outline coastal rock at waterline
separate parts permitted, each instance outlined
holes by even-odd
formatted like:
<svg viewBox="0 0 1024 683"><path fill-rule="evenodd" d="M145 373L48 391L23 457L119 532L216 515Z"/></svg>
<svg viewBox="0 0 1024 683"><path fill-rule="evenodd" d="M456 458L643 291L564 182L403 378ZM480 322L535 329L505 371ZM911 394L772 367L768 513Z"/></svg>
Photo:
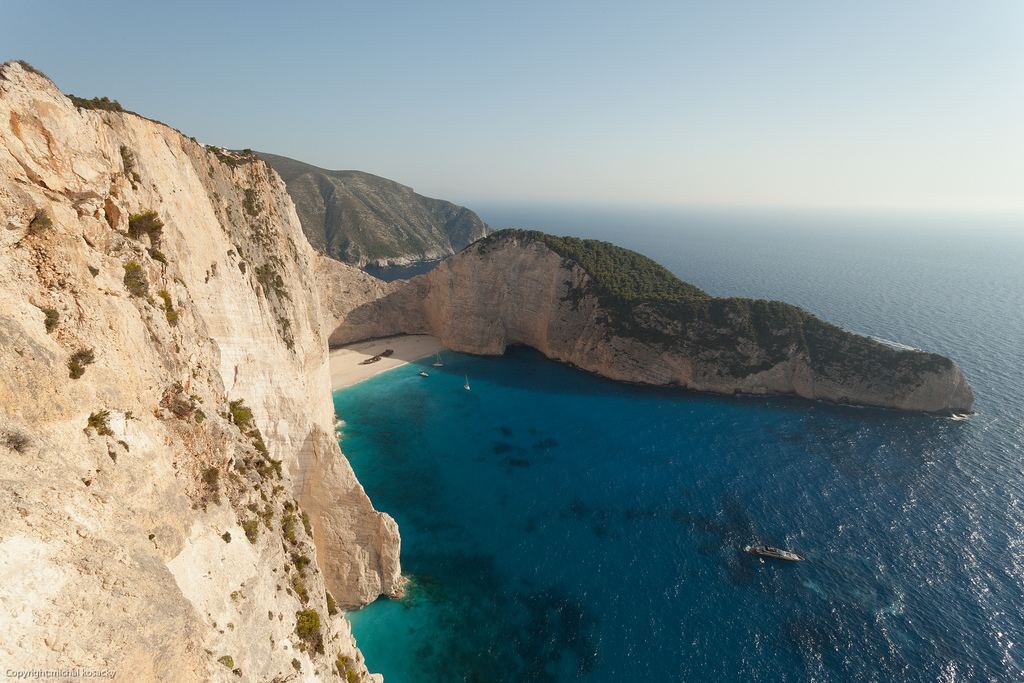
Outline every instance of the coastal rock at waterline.
<svg viewBox="0 0 1024 683"><path fill-rule="evenodd" d="M8 669L108 669L131 681L334 680L339 656L358 674L369 673L342 617L329 614L328 591L340 606L357 606L399 589L398 536L393 519L373 509L334 439L326 335L312 266L316 255L306 242L282 181L257 158L204 147L163 125L125 112L78 109L42 74L13 61L0 67L0 302L0 451L5 465L0 490L0 630L0 653ZM297 613L317 611L319 633L297 633Z"/></svg>
<svg viewBox="0 0 1024 683"><path fill-rule="evenodd" d="M331 344L342 344L368 337L402 333L423 333L436 335L452 350L481 354L500 354L513 343L531 346L549 357L618 380L658 385L672 385L714 393L789 394L827 401L941 414L972 413L974 396L960 369L950 360L936 354L893 350L868 338L848 333L786 303L737 299L715 299L676 278L649 259L604 243L550 237L541 233L507 230L480 240L426 274L388 288L380 287L377 298L352 308L334 305ZM627 264L613 274L589 272L579 261L592 248L608 260Z"/></svg>
<svg viewBox="0 0 1024 683"><path fill-rule="evenodd" d="M402 594L402 583L399 557L400 539L397 525L392 518L373 509L369 499L340 450L335 436L322 430L310 435L310 448L304 448L299 461L300 500L304 509L318 511L318 523L314 525L314 539L318 547L330 547L330 561L324 563L324 572L339 608L352 609L364 606L382 594L394 597Z"/></svg>

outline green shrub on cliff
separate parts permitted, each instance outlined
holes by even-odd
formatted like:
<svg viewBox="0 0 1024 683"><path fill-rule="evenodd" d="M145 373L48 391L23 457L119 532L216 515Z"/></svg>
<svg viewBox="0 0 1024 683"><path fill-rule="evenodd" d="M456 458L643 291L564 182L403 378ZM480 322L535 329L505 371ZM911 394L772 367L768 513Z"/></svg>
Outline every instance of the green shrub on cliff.
<svg viewBox="0 0 1024 683"><path fill-rule="evenodd" d="M237 425L240 429L244 430L252 419L252 410L244 405L244 399L239 399L230 401L229 405L232 422Z"/></svg>
<svg viewBox="0 0 1024 683"><path fill-rule="evenodd" d="M305 575L305 569L310 565L310 559L301 553L294 552L290 555L293 564L300 575Z"/></svg>
<svg viewBox="0 0 1024 683"><path fill-rule="evenodd" d="M259 428L254 426L252 430L249 431L247 435L252 441L255 448L260 454L269 459L269 451L266 446ZM262 471L260 475L267 476Z"/></svg>
<svg viewBox="0 0 1024 683"><path fill-rule="evenodd" d="M309 600L308 592L303 582L299 576L292 576L292 586L302 603L305 604Z"/></svg>
<svg viewBox="0 0 1024 683"><path fill-rule="evenodd" d="M123 266L125 272L123 281L127 289L133 296L140 297L146 297L148 294L148 283L142 271L142 267L137 263L133 261Z"/></svg>
<svg viewBox="0 0 1024 683"><path fill-rule="evenodd" d="M56 327L59 321L59 313L57 310L50 308L43 308L42 310L45 315L44 325L47 333L51 333Z"/></svg>
<svg viewBox="0 0 1024 683"><path fill-rule="evenodd" d="M112 435L113 433L109 426L109 416L110 414L108 410L101 410L90 414L87 425L87 429L92 428L100 435Z"/></svg>
<svg viewBox="0 0 1024 683"><path fill-rule="evenodd" d="M179 315L174 309L171 296L166 290L160 290L158 293L164 303L165 316L168 322L172 326L177 326Z"/></svg>
<svg viewBox="0 0 1024 683"><path fill-rule="evenodd" d="M258 281L267 295L271 292L275 293L279 299L290 299L286 289L285 290L283 277L278 273L272 265L268 264L264 264L256 269L255 274Z"/></svg>
<svg viewBox="0 0 1024 683"><path fill-rule="evenodd" d="M258 216L262 208L257 202L258 197L257 196L256 191L250 188L245 188L245 198L243 201L243 207L248 214L254 217Z"/></svg>
<svg viewBox="0 0 1024 683"><path fill-rule="evenodd" d="M299 613L297 617L297 621L296 632L302 640L311 641L319 635L320 629L320 620L318 612L314 610L306 610Z"/></svg>
<svg viewBox="0 0 1024 683"><path fill-rule="evenodd" d="M329 616L337 615L338 611L336 602L333 597L329 592L326 592L326 602Z"/></svg>
<svg viewBox="0 0 1024 683"><path fill-rule="evenodd" d="M39 207L34 214L29 224L28 228L29 234L36 235L53 228L53 224L45 209Z"/></svg>
<svg viewBox="0 0 1024 683"><path fill-rule="evenodd" d="M298 545L298 539L295 530L296 517L291 514L285 514L282 519L282 536L293 545Z"/></svg>
<svg viewBox="0 0 1024 683"><path fill-rule="evenodd" d="M121 145L120 152L122 159L125 176L129 179L132 185L133 189L137 189L137 183L141 181L141 177L135 169L135 157L133 152L125 145Z"/></svg>
<svg viewBox="0 0 1024 683"><path fill-rule="evenodd" d="M215 490L218 488L219 484L220 470L216 467L212 466L204 472L202 479L204 484L209 488Z"/></svg>
<svg viewBox="0 0 1024 683"><path fill-rule="evenodd" d="M67 364L69 371L69 377L73 379L78 379L84 374L86 366L94 362L95 356L93 349L81 349L71 356Z"/></svg>
<svg viewBox="0 0 1024 683"><path fill-rule="evenodd" d="M155 210L147 210L129 216L129 226L128 233L131 238L138 240L144 234L149 236L154 245L158 244L164 223L159 218Z"/></svg>

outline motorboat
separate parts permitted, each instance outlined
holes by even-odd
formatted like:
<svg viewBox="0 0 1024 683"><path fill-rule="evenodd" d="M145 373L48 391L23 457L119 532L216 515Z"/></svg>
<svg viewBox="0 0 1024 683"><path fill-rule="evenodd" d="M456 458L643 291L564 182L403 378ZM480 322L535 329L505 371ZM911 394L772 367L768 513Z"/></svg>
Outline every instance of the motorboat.
<svg viewBox="0 0 1024 683"><path fill-rule="evenodd" d="M746 546L745 550L750 553L760 557L788 561L804 561L805 558L792 552L769 545L764 545L760 546Z"/></svg>

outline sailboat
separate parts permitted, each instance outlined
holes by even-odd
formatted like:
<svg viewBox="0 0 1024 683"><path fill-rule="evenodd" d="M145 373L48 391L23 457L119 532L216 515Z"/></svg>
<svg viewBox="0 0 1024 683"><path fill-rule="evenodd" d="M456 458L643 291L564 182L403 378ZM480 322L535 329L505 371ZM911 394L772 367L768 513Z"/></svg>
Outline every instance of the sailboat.
<svg viewBox="0 0 1024 683"><path fill-rule="evenodd" d="M436 360L432 365L435 367L441 367L444 365L442 364L440 355L438 350L438 352L436 352Z"/></svg>
<svg viewBox="0 0 1024 683"><path fill-rule="evenodd" d="M465 382L464 387L466 390L470 390L470 386L468 382L468 376L469 375L465 376Z"/></svg>

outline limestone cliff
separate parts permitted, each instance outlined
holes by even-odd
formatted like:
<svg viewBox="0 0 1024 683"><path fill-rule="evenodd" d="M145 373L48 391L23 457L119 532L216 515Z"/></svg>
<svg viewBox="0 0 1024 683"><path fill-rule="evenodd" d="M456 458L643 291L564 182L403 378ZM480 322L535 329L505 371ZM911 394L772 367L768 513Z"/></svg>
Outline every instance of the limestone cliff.
<svg viewBox="0 0 1024 683"><path fill-rule="evenodd" d="M373 286L353 274L348 291L364 291L366 303L332 303L332 345L363 338L400 333L433 333L454 350L480 354L501 354L508 345L526 344L550 357L617 380L673 386L718 393L790 394L813 399L941 414L971 413L974 395L962 373L951 360L935 354L894 350L824 322L794 306L778 302L712 298L668 273L645 257L605 244L591 269L618 261L629 264L604 270L605 282L587 270L573 254L587 246L544 235L513 230L499 232L474 244L428 273L404 283ZM634 269L652 273L642 282L626 282Z"/></svg>
<svg viewBox="0 0 1024 683"><path fill-rule="evenodd" d="M166 126L128 113L77 108L44 75L13 61L0 67L0 445L4 466L0 481L0 650L7 669L116 669L120 681L334 680L347 670L368 673L344 620L327 598L329 591L340 608L354 607L400 590L398 529L388 515L375 511L335 441L323 316L312 266L317 256L305 240L284 184L261 160L202 146ZM320 631L299 613L317 611Z"/></svg>
<svg viewBox="0 0 1024 683"><path fill-rule="evenodd" d="M445 258L492 231L473 211L446 201L425 197L396 182L360 171L330 171L284 157L259 153L282 177L293 200L305 234L314 247L341 261L355 265L392 266Z"/></svg>

